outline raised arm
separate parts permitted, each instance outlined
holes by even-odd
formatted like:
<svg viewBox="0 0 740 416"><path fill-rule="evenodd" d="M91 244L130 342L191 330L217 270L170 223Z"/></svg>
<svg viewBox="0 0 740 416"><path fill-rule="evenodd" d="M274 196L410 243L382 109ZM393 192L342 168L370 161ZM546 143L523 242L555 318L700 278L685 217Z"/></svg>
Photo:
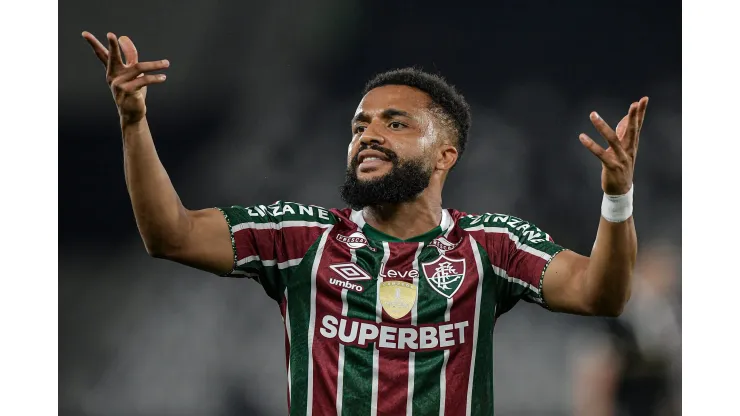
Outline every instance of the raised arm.
<svg viewBox="0 0 740 416"><path fill-rule="evenodd" d="M169 68L169 62L165 60L138 63L138 54L132 41L125 36L118 39L111 32L107 35L109 46L107 50L91 33L83 32L83 36L91 45L95 53L106 67L106 78L117 106L123 135L124 167L126 182L138 228L148 253L154 257L165 258L190 266L218 274L224 274L232 270L234 258L229 228L223 215L216 209L192 211L183 206L164 167L159 159L147 121L145 99L148 85L165 82L165 75L151 73ZM127 62L122 59L121 48Z"/></svg>
<svg viewBox="0 0 740 416"><path fill-rule="evenodd" d="M605 150L585 134L580 135L581 143L602 161L602 187L605 194L600 222L595 243L589 258L570 251L564 251L553 258L545 273L542 285L543 297L551 310L586 315L619 316L630 296L632 278L637 252L637 239L634 221L632 217L632 190L634 166L639 141L639 137L648 102L646 97L630 106L629 113L619 124L615 133L597 113L591 113L592 123L609 144L609 148Z"/></svg>

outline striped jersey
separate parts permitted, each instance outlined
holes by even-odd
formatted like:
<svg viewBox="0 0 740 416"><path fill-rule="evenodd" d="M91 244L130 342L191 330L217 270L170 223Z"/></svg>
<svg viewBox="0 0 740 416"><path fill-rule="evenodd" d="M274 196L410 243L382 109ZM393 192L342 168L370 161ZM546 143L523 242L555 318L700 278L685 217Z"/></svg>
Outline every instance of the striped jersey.
<svg viewBox="0 0 740 416"><path fill-rule="evenodd" d="M221 207L231 232L235 266L228 276L251 278L260 283L267 295L279 304L285 331L288 406L290 415L493 415L493 330L496 319L521 299L546 306L542 297L542 279L550 260L563 249L538 227L513 216L498 214L469 215L449 208L442 211L442 223L434 230L409 240L399 240L374 229L364 221L362 212L348 209L328 209L289 202L277 202L271 205Z"/></svg>

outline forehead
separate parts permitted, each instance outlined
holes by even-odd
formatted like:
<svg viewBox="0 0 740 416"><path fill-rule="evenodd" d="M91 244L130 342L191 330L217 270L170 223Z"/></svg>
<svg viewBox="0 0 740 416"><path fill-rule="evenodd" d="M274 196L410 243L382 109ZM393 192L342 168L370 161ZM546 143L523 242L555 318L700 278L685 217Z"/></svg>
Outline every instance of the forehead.
<svg viewBox="0 0 740 416"><path fill-rule="evenodd" d="M372 89L366 94L358 105L355 115L363 112L370 115L381 112L390 108L401 110L412 114L416 114L427 108L431 102L431 98L424 92L415 88L403 85L387 85Z"/></svg>

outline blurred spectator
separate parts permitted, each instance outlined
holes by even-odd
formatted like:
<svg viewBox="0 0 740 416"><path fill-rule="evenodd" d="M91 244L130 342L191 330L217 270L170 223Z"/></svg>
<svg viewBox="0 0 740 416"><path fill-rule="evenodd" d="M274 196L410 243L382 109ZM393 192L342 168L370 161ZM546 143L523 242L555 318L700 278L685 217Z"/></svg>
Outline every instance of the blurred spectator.
<svg viewBox="0 0 740 416"><path fill-rule="evenodd" d="M676 247L668 242L655 242L642 249L637 267L631 298L624 312L619 318L604 321L603 331L577 354L574 385L574 399L577 416L666 416L680 414L681 360L681 332L678 316L680 312L678 289L680 256Z"/></svg>

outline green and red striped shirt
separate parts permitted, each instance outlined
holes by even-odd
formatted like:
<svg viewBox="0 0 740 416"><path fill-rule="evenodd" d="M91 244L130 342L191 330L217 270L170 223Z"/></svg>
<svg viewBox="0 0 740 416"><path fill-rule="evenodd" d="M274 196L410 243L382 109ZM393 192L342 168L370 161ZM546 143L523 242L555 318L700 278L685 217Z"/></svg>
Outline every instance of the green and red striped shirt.
<svg viewBox="0 0 740 416"><path fill-rule="evenodd" d="M496 319L522 299L545 306L541 291L545 269L555 254L563 250L541 229L516 217L499 214L470 215L450 209L443 210L441 225L424 235L404 241L388 236L366 224L361 212L348 209L328 209L289 202L277 202L271 205L221 208L230 227L234 251L234 269L227 276L254 278L279 305L284 322L289 415L493 415L493 330Z"/></svg>

